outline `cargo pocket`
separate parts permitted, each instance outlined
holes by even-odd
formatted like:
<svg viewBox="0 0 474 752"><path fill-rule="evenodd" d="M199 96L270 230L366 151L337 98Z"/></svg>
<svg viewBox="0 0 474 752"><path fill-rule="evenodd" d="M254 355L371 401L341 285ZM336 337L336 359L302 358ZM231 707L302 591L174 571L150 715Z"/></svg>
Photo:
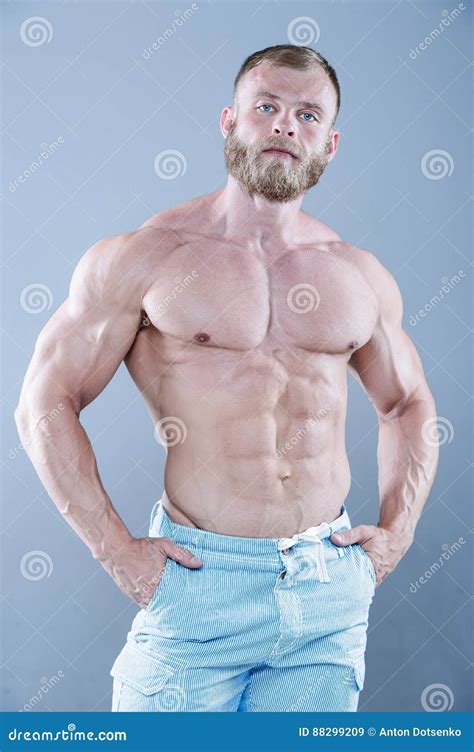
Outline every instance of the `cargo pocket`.
<svg viewBox="0 0 474 752"><path fill-rule="evenodd" d="M354 678L356 684L359 691L363 690L365 679L365 659L363 658L353 664Z"/></svg>
<svg viewBox="0 0 474 752"><path fill-rule="evenodd" d="M134 647L131 643L127 642L116 659L110 671L110 675L116 679L116 692L117 696L116 709L121 710L146 710L146 704L138 697L133 697L133 693L126 693L126 687L129 687L147 698L163 691L166 684L176 672L177 668L148 653L142 651ZM169 689L178 690L177 686ZM117 683L121 682L123 686Z"/></svg>

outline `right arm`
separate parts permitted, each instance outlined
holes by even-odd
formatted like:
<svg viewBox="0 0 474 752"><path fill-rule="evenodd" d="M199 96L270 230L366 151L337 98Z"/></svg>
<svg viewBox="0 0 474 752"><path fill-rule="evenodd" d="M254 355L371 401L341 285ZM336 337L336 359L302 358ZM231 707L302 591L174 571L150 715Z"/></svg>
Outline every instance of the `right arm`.
<svg viewBox="0 0 474 752"><path fill-rule="evenodd" d="M68 298L53 315L40 333L23 384L15 418L22 443L43 485L63 516L125 593L141 604L146 602L151 580L156 584L157 562L167 555L187 563L183 550L165 539L134 539L114 508L102 484L90 441L79 419L80 412L101 393L113 376L133 343L140 325L146 277L140 263L139 243L143 241L143 234L139 231L98 241L81 258L72 276ZM160 549L161 557L150 543L164 542Z"/></svg>

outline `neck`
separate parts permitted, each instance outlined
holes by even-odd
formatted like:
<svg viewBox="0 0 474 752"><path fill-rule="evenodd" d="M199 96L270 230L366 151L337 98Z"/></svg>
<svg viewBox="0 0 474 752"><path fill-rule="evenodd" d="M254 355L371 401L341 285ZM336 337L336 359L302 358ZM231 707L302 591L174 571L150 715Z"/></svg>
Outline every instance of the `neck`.
<svg viewBox="0 0 474 752"><path fill-rule="evenodd" d="M229 175L226 186L218 192L213 208L214 219L222 230L222 236L227 239L235 241L242 245L263 247L277 243L291 243L295 236L297 227L300 220L300 211L303 195L290 202L271 202L261 196L251 195L243 189L239 182Z"/></svg>

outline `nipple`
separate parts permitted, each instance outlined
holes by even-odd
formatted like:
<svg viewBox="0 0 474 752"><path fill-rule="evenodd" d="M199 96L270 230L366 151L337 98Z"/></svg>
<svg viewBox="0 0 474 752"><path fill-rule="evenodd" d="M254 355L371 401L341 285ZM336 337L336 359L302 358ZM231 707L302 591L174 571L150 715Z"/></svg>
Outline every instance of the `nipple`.
<svg viewBox="0 0 474 752"><path fill-rule="evenodd" d="M194 335L194 340L202 343L206 342L210 340L210 336L205 332L198 332L198 333Z"/></svg>
<svg viewBox="0 0 474 752"><path fill-rule="evenodd" d="M358 346L358 342L355 340L351 340L353 341L349 342L348 347L353 350L354 348L355 350Z"/></svg>

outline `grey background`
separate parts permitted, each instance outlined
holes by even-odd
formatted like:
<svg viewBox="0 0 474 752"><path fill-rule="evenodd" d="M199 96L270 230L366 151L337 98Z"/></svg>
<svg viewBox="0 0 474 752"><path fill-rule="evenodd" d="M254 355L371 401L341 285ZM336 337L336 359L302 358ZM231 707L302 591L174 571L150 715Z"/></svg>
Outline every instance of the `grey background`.
<svg viewBox="0 0 474 752"><path fill-rule="evenodd" d="M312 17L312 35L296 40L320 51L336 68L342 88L342 106L337 125L342 135L339 151L317 187L306 196L303 207L336 229L342 237L375 253L397 278L405 303L404 326L418 348L438 408L442 439L439 471L417 531L415 543L395 571L378 590L370 614L366 684L358 709L376 711L421 711L423 690L442 683L446 709L464 711L472 708L472 525L470 401L472 372L470 356L471 298L470 173L471 99L469 74L470 4L418 56L409 54L457 4L430 2L197 2L198 9L146 60L143 54L192 3L138 2L5 2L2 6L4 32L3 87L3 352L2 655L3 710L110 710L111 693L110 668L138 608L123 595L56 510L19 443L12 415L38 332L66 296L72 270L82 254L97 238L134 229L152 213L223 186L226 176L218 118L222 107L231 102L233 78L246 55L269 45L288 42L287 27L297 17ZM144 405L123 364L106 390L80 417L93 442L103 483L133 535L147 535L150 509L162 491L164 450L156 441ZM347 504L353 524L377 522L376 413L358 384L349 376L347 449L354 480ZM153 167L156 154L170 148L183 154L187 171L172 180L159 179ZM48 19L53 37L36 47L22 41L21 24L33 15ZM443 150L452 174L424 174L421 160L432 150ZM414 325L409 321L460 270L464 276ZM464 542L421 587L409 589L460 537ZM47 567L34 578L22 574L22 560L38 550ZM19 183L45 143L58 145L46 162ZM36 297L24 289L37 284L47 286Z"/></svg>

